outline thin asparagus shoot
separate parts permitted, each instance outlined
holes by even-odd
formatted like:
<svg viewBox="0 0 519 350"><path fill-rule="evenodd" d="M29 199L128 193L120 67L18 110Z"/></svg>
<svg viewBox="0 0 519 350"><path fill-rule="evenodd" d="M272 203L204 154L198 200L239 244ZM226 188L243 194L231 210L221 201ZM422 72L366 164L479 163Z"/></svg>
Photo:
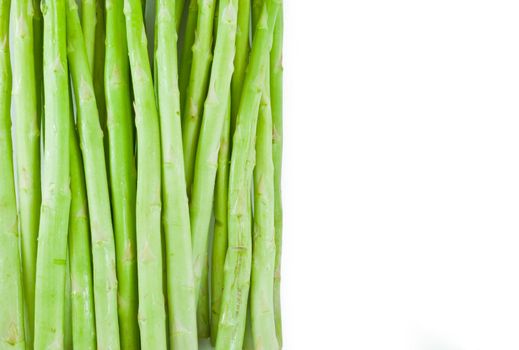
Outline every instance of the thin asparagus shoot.
<svg viewBox="0 0 519 350"><path fill-rule="evenodd" d="M139 348L137 270L136 252L135 219L136 173L134 151L133 118L131 108L130 83L128 55L123 7L124 0L106 0L106 54L104 75L107 116L108 142L111 200L114 224L118 285L118 308L120 331L121 348L130 350Z"/></svg>
<svg viewBox="0 0 519 350"><path fill-rule="evenodd" d="M263 89L275 22L280 6L279 0L270 0L265 3L256 28L249 65L244 84L233 140L233 149L229 179L229 235L228 248L225 265L224 288L216 349L223 350L241 349L246 320L247 300L245 296L249 293L251 269L252 243L251 236L251 213L248 208L254 163L253 157L254 151L254 144L259 107Z"/></svg>
<svg viewBox="0 0 519 350"><path fill-rule="evenodd" d="M230 98L228 104L223 127L218 158L218 166L216 178L214 205L214 214L215 218L212 250L211 291L211 343L215 346L218 330L218 321L220 317L221 299L223 290L225 257L227 249L228 221L228 189L229 171L230 149L229 145L230 141L230 126L231 120Z"/></svg>
<svg viewBox="0 0 519 350"><path fill-rule="evenodd" d="M268 65L258 118L256 138L256 160L254 172L254 225L250 299L252 332L255 348L278 349L274 316L274 269L276 249L275 244L274 205L274 167L272 155L272 114L270 100L270 70Z"/></svg>
<svg viewBox="0 0 519 350"><path fill-rule="evenodd" d="M94 66L94 55L96 44L95 45L96 37L97 11L96 0L81 0L81 23L85 44L89 65L91 73L93 72Z"/></svg>
<svg viewBox="0 0 519 350"><path fill-rule="evenodd" d="M276 326L276 332L279 345L281 349L283 344L282 329L281 304L280 286L281 278L282 226L283 228L283 219L281 187L282 161L283 129L283 67L282 63L283 35L283 8L281 8L278 16L274 33L273 41L270 60L270 73L271 99L273 126L272 137L272 150L274 165L274 188L275 196L274 200L275 220L275 239L276 251L274 283L274 307Z"/></svg>
<svg viewBox="0 0 519 350"><path fill-rule="evenodd" d="M235 67L231 84L231 137L234 133L236 118L238 112L242 89L247 66L250 49L250 37L251 5L251 0L239 0L238 19L237 23L236 46L236 52L234 62Z"/></svg>
<svg viewBox="0 0 519 350"><path fill-rule="evenodd" d="M41 199L40 164L40 141L38 100L36 90L37 82L35 78L35 62L33 22L33 5L32 0L14 0L11 7L13 23L12 58L12 75L13 83L12 100L14 107L17 178L21 243L21 256L23 276L24 294L27 309L28 321L27 334L29 342L33 333L34 319L34 301L37 243ZM7 14L6 20L10 19Z"/></svg>
<svg viewBox="0 0 519 350"><path fill-rule="evenodd" d="M179 70L179 80L180 100L182 104L185 99L190 78L193 55L192 47L195 40L195 35L197 24L198 4L198 0L189 0L189 6L187 12L187 16L184 30L184 34L182 46L180 53ZM181 104L182 112L182 117L184 113L183 107Z"/></svg>
<svg viewBox="0 0 519 350"><path fill-rule="evenodd" d="M36 275L35 305L34 350L64 349L64 312L68 225L70 205L69 162L69 146L70 138L68 73L66 43L66 21L65 0L46 0L41 7L44 18L44 80L45 100L45 148L43 166L45 175L44 180L38 240L38 251Z"/></svg>
<svg viewBox="0 0 519 350"><path fill-rule="evenodd" d="M167 286L170 346L175 349L198 350L196 315L196 303L194 291L194 281L192 265L191 237L188 200L186 190L183 156L179 90L178 85L177 50L177 41L175 17L170 15L175 11L175 1L158 0L156 16L156 50L155 55L157 75L156 76L157 96L159 107L162 156L163 224L166 248Z"/></svg>
<svg viewBox="0 0 519 350"><path fill-rule="evenodd" d="M24 318L21 264L19 253L19 242L13 160L10 113L11 97L11 72L9 52L9 22L10 0L0 0L0 155L0 174L0 223L0 292L3 297L0 300L0 343L11 349L22 350L26 348L24 325Z"/></svg>
<svg viewBox="0 0 519 350"><path fill-rule="evenodd" d="M208 93L205 103L195 165L195 174L193 184L193 190L190 205L190 212L193 246L193 260L195 279L195 292L199 300L202 294L208 260L208 247L209 229L213 204L215 181L218 164L218 155L230 90L230 84L232 76L235 45L237 10L238 0L222 0L220 4L218 29Z"/></svg>
<svg viewBox="0 0 519 350"><path fill-rule="evenodd" d="M67 45L76 106L78 113L78 129L84 165L88 205L91 229L94 287L95 314L97 330L97 346L112 349L120 349L117 304L117 284L114 235L113 231L111 213L105 157L103 146L103 138L88 59L86 49L75 0L67 0Z"/></svg>
<svg viewBox="0 0 519 350"><path fill-rule="evenodd" d="M136 113L138 162L136 209L136 227L138 262L139 322L141 334L141 345L143 349L161 350L167 348L166 331L166 317L162 278L156 278L162 275L161 218L161 158L159 120L156 103L149 59L142 11L139 0L124 0L124 8L130 65L135 100L134 104Z"/></svg>
<svg viewBox="0 0 519 350"><path fill-rule="evenodd" d="M182 130L187 191L189 197L190 196L194 170L194 166L202 116L203 112L203 103L206 96L208 87L209 71L211 67L213 31L213 22L215 10L215 0L198 0L198 16L194 42L192 48L192 58L191 71L185 99L183 102L184 117L182 121Z"/></svg>
<svg viewBox="0 0 519 350"><path fill-rule="evenodd" d="M71 198L69 226L69 251L71 290L72 339L74 347L80 349L96 349L96 337L93 293L92 264L87 199L83 166L78 137L74 125L73 112L71 107L70 118L70 176Z"/></svg>

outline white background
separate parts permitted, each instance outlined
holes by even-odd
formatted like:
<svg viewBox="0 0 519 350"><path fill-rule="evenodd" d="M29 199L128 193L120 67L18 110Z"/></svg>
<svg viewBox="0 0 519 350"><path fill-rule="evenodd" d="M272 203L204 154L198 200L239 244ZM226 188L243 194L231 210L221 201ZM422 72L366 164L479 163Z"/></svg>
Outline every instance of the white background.
<svg viewBox="0 0 519 350"><path fill-rule="evenodd" d="M283 283L285 349L393 350L519 350L519 2L500 0L349 0L285 0L285 138L284 183L285 224Z"/></svg>

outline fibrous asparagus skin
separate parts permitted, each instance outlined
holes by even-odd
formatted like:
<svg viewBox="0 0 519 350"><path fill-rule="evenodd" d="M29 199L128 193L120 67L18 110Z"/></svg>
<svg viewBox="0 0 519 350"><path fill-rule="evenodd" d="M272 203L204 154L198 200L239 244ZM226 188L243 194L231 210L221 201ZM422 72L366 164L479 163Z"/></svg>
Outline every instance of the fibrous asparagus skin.
<svg viewBox="0 0 519 350"><path fill-rule="evenodd" d="M135 111L136 115L138 162L136 209L136 233L137 237L139 300L139 322L141 334L141 345L143 349L151 349L155 350L166 349L166 320L164 302L162 278L156 278L162 275L161 220L161 165L159 120L157 111L150 66L147 50L147 45L142 12L139 0L124 0L124 7L130 64L135 100Z"/></svg>
<svg viewBox="0 0 519 350"><path fill-rule="evenodd" d="M185 174L183 163L183 157L177 60L177 42L175 17L171 15L175 10L175 1L158 0L156 8L156 35L157 45L155 55L157 75L156 80L159 106L162 156L163 222L166 247L167 284L170 346L174 349L198 349L196 315L196 305L193 274L188 200L186 191Z"/></svg>
<svg viewBox="0 0 519 350"><path fill-rule="evenodd" d="M21 254L23 275L24 293L27 308L28 322L27 334L29 340L33 332L34 312L34 299L36 264L37 243L41 197L40 170L40 145L39 116L36 91L34 42L33 27L33 5L32 0L15 0L12 4L12 26L13 30L12 63L13 85L12 97L14 106L16 153L17 177L21 242Z"/></svg>
<svg viewBox="0 0 519 350"><path fill-rule="evenodd" d="M275 244L274 205L274 166L272 156L272 114L270 102L270 70L267 65L267 70L258 119L256 138L256 162L254 172L254 215L253 246L250 299L253 341L256 349L278 349L274 316L274 269L276 249Z"/></svg>
<svg viewBox="0 0 519 350"><path fill-rule="evenodd" d="M218 158L218 166L216 178L214 206L214 214L215 218L213 238L212 256L211 291L211 342L215 346L218 329L218 321L220 316L221 300L223 289L223 278L225 258L227 247L228 223L228 212L227 210L228 196L229 164L230 154L230 148L229 146L230 140L231 108L229 99L228 105L223 127Z"/></svg>
<svg viewBox="0 0 519 350"><path fill-rule="evenodd" d="M96 5L96 0L81 0L81 22L87 55L90 69L91 72L93 72L94 66L94 58L96 35L97 12Z"/></svg>
<svg viewBox="0 0 519 350"><path fill-rule="evenodd" d="M95 310L96 314L97 338L98 347L109 349L120 349L117 304L117 284L114 237L112 224L103 140L102 134L89 64L75 0L67 0L67 46L78 116L78 128L84 165L91 231L93 264Z"/></svg>
<svg viewBox="0 0 519 350"><path fill-rule="evenodd" d="M70 176L71 198L69 226L69 251L71 291L72 337L74 347L80 349L96 349L95 317L94 310L91 252L87 200L82 160L78 137L75 130L72 110L70 116Z"/></svg>
<svg viewBox="0 0 519 350"><path fill-rule="evenodd" d="M128 55L123 7L123 0L106 0L106 48L105 71L105 88L107 115L108 144L111 198L115 237L118 284L118 308L121 345L122 349L138 349L139 342L138 313L137 272L135 226L135 217L136 175L134 151L133 122L130 91Z"/></svg>
<svg viewBox="0 0 519 350"><path fill-rule="evenodd" d="M236 40L236 52L234 62L235 67L231 84L231 135L233 135L240 101L244 78L247 66L250 47L250 40L251 0L239 0L238 18Z"/></svg>
<svg viewBox="0 0 519 350"><path fill-rule="evenodd" d="M192 47L195 39L195 35L197 24L198 0L189 0L189 4L184 31L183 43L180 54L179 71L179 80L180 100L182 104L185 99L190 78L191 69L193 54ZM183 115L184 113L183 106L181 105Z"/></svg>
<svg viewBox="0 0 519 350"><path fill-rule="evenodd" d="M205 268L208 261L208 245L209 229L213 204L215 180L218 163L218 155L221 135L228 103L228 99L233 68L232 62L234 58L237 10L237 0L222 0L220 4L218 32L217 34L211 75L208 92L204 107L204 111L197 152L195 167L195 175L193 183L193 190L190 205L190 214L193 244L193 254L195 281L195 292L199 299L202 288Z"/></svg>
<svg viewBox="0 0 519 350"><path fill-rule="evenodd" d="M246 318L247 300L250 284L252 246L251 237L251 214L247 204L249 199L254 162L251 156L254 152L254 144L259 106L261 98L274 26L279 8L279 0L268 0L265 5L256 28L250 60L243 88L233 141L233 150L231 161L229 184L229 237L228 248L225 265L224 289L216 349L241 349L242 345Z"/></svg>
<svg viewBox="0 0 519 350"><path fill-rule="evenodd" d="M19 254L19 243L16 200L12 151L11 124L10 116L11 94L11 72L9 52L9 22L10 0L0 0L0 156L0 208L0 295L4 296L0 300L0 343L10 349L24 350L26 346L25 341L21 266Z"/></svg>
<svg viewBox="0 0 519 350"><path fill-rule="evenodd" d="M192 58L190 78L187 89L187 93L183 105L184 116L182 124L182 130L187 191L189 196L191 192L191 188L193 177L196 152L203 110L203 103L207 93L209 73L211 63L212 55L213 22L215 9L215 0L198 0L198 16L194 43L192 47Z"/></svg>
<svg viewBox="0 0 519 350"><path fill-rule="evenodd" d="M278 16L274 33L273 41L270 60L270 74L271 96L272 113L273 123L272 150L274 165L274 187L275 195L274 199L275 221L275 237L276 251L274 283L274 306L277 338L279 343L279 348L282 348L283 341L282 336L281 297L280 293L281 269L282 236L283 218L281 188L282 158L283 128L283 70L282 59L283 37L283 8L281 8Z"/></svg>
<svg viewBox="0 0 519 350"><path fill-rule="evenodd" d="M45 102L45 148L43 166L45 175L44 179L39 231L35 297L35 315L34 350L64 349L64 323L65 277L69 212L70 207L69 168L69 143L70 139L69 128L68 70L66 52L66 16L64 0L44 1L42 8L44 19L44 76Z"/></svg>

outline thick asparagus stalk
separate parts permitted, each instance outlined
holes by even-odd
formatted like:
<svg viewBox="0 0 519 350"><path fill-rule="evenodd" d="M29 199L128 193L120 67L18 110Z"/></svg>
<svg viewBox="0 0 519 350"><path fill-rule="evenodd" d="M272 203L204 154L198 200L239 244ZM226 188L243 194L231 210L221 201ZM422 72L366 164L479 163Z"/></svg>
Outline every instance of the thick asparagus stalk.
<svg viewBox="0 0 519 350"><path fill-rule="evenodd" d="M175 349L198 349L197 339L196 306L193 274L188 200L186 191L185 174L183 163L182 137L180 113L180 104L178 84L177 51L177 41L175 17L170 15L175 11L175 1L158 0L156 16L156 35L157 45L155 54L157 75L156 79L159 107L162 155L163 221L166 247L167 285L170 346Z"/></svg>
<svg viewBox="0 0 519 350"><path fill-rule="evenodd" d="M179 81L180 99L181 103L184 102L190 78L193 55L192 47L195 39L195 35L197 24L198 0L189 0L189 5L187 13L187 17L184 30L184 34L182 46L180 54L179 71ZM182 112L182 116L183 118L184 110L181 104Z"/></svg>
<svg viewBox="0 0 519 350"><path fill-rule="evenodd" d="M19 208L21 243L21 251L24 291L26 302L29 327L27 329L28 340L33 333L34 311L34 300L37 244L41 198L40 169L40 142L38 100L36 92L34 43L33 26L33 5L32 0L15 0L12 4L13 33L12 60L13 88L12 94L15 117L15 131Z"/></svg>
<svg viewBox="0 0 519 350"><path fill-rule="evenodd" d="M94 57L96 36L97 10L96 0L81 0L81 22L87 55L90 69L91 72L93 72L94 66Z"/></svg>
<svg viewBox="0 0 519 350"><path fill-rule="evenodd" d="M220 318L221 299L223 290L223 278L225 258L227 247L228 223L228 213L227 209L230 149L229 145L230 141L230 125L231 121L230 98L229 101L223 127L218 158L218 166L216 178L214 206L214 214L215 218L213 239L211 273L211 341L214 346L216 344L219 316Z"/></svg>
<svg viewBox="0 0 519 350"><path fill-rule="evenodd" d="M44 76L45 102L45 139L43 197L41 211L38 241L38 252L36 276L35 305L34 350L64 349L64 310L68 225L70 204L69 171L69 146L70 136L68 84L68 72L66 52L66 16L64 0L48 0L43 3L42 11L44 18Z"/></svg>
<svg viewBox="0 0 519 350"><path fill-rule="evenodd" d="M208 246L209 228L213 203L215 181L218 162L218 155L223 126L228 103L228 99L233 68L232 62L234 58L237 9L237 0L222 0L220 4L218 32L217 36L208 95L206 99L196 159L192 198L190 204L190 211L193 245L193 253L196 295L200 298L203 284L204 273L208 260Z"/></svg>
<svg viewBox="0 0 519 350"><path fill-rule="evenodd" d="M81 154L78 137L75 130L72 110L70 116L70 176L71 198L69 226L69 251L71 291L72 337L74 347L78 349L96 349L96 336L93 292L91 250L86 189Z"/></svg>
<svg viewBox="0 0 519 350"><path fill-rule="evenodd" d="M69 59L78 115L78 128L84 164L91 230L94 282L94 293L98 346L110 349L116 349L120 348L117 306L117 282L115 260L115 247L110 204L102 135L90 69L75 0L67 0L67 39Z"/></svg>
<svg viewBox="0 0 519 350"><path fill-rule="evenodd" d="M235 68L234 71L231 84L231 137L234 133L235 126L241 95L242 89L248 61L250 48L250 40L251 0L239 0L238 18L236 40L236 53L234 63Z"/></svg>
<svg viewBox="0 0 519 350"><path fill-rule="evenodd" d="M135 221L136 172L134 154L133 120L131 108L128 55L123 7L123 0L106 0L106 35L105 88L107 115L108 144L111 198L115 234L118 286L118 307L121 345L122 349L138 349L139 345L137 276Z"/></svg>
<svg viewBox="0 0 519 350"><path fill-rule="evenodd" d="M249 65L245 80L234 134L229 183L229 236L228 249L225 264L224 288L220 321L216 348L221 350L238 349L242 347L246 316L247 305L245 296L249 293L250 282L252 246L251 237L251 214L247 204L249 200L254 162L250 154L253 154L258 112L263 88L271 43L276 19L280 5L279 0L268 0L265 5L256 28Z"/></svg>
<svg viewBox="0 0 519 350"><path fill-rule="evenodd" d="M26 346L25 342L21 264L19 254L19 244L16 199L13 166L10 112L11 98L11 72L9 52L9 22L10 0L0 0L0 156L0 208L0 295L4 296L0 300L0 343L10 349L24 350Z"/></svg>
<svg viewBox="0 0 519 350"><path fill-rule="evenodd" d="M256 349L278 349L274 316L274 288L274 269L276 249L275 244L274 209L274 166L272 156L272 114L270 100L270 87L269 66L267 72L261 102L258 120L256 142L256 163L254 171L254 224L253 247L250 297L252 328L253 339Z"/></svg>
<svg viewBox="0 0 519 350"><path fill-rule="evenodd" d="M130 64L135 100L135 107L137 131L138 168L137 181L136 216L137 251L138 255L139 317L142 348L155 350L166 349L166 321L162 278L156 278L162 275L161 220L161 159L159 122L147 49L147 43L142 12L139 0L124 0L124 7Z"/></svg>
<svg viewBox="0 0 519 350"><path fill-rule="evenodd" d="M282 336L281 299L280 293L281 271L282 233L283 216L282 207L281 184L282 160L283 126L282 113L283 115L283 72L282 59L283 37L283 9L281 8L278 16L274 33L273 41L270 60L270 72L271 98L273 125L272 140L273 141L272 150L274 165L274 186L275 196L274 200L275 220L275 235L276 253L275 266L274 289L274 306L277 338L279 343L279 348L281 348L283 343Z"/></svg>
<svg viewBox="0 0 519 350"><path fill-rule="evenodd" d="M184 116L182 124L182 130L187 191L189 197L191 191L191 187L193 179L194 166L203 109L203 103L207 93L209 73L212 56L213 23L215 8L215 0L198 0L198 16L194 43L192 47L192 61L190 77L185 101L182 101L184 106Z"/></svg>

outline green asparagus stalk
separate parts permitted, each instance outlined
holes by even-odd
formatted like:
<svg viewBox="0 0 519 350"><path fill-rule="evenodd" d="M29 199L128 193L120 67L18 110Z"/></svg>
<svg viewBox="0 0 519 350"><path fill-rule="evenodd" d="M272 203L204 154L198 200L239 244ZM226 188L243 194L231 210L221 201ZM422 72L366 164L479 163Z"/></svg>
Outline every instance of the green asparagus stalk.
<svg viewBox="0 0 519 350"><path fill-rule="evenodd" d="M195 281L195 294L200 298L208 260L208 247L209 229L213 204L215 181L218 163L218 156L221 136L228 104L228 99L233 68L232 62L234 58L237 10L237 0L222 0L220 4L218 32L216 42L208 95L205 102L203 120L201 128L196 159L192 198L190 204L190 212L193 246L193 254Z"/></svg>
<svg viewBox="0 0 519 350"><path fill-rule="evenodd" d="M41 11L40 0L32 0L33 13L33 34L34 38L33 43L35 79L36 87L36 95L38 118L39 127L43 130L43 20ZM43 132L40 138L44 141Z"/></svg>
<svg viewBox="0 0 519 350"><path fill-rule="evenodd" d="M73 116L71 111L70 116L70 176L71 198L69 226L69 249L71 292L72 336L74 347L80 349L96 349L96 337L93 292L91 252L86 189L81 154L78 137L75 130Z"/></svg>
<svg viewBox="0 0 519 350"><path fill-rule="evenodd" d="M178 33L181 23L183 15L184 8L185 2L187 0L176 0L175 3L175 20L176 32Z"/></svg>
<svg viewBox="0 0 519 350"><path fill-rule="evenodd" d="M225 259L227 248L228 222L228 209L227 211L230 149L229 145L230 139L231 105L229 101L223 127L218 158L218 166L216 178L214 206L214 214L215 218L212 250L211 291L211 341L214 347L216 343L218 328L218 321L220 317L221 300L224 282L223 278Z"/></svg>
<svg viewBox="0 0 519 350"><path fill-rule="evenodd" d="M191 187L193 179L194 166L203 109L203 103L207 93L209 74L212 56L213 23L215 8L215 0L198 0L198 17L194 43L192 47L192 61L190 77L183 109L185 114L183 119L182 130L187 191L189 197L191 193Z"/></svg>
<svg viewBox="0 0 519 350"><path fill-rule="evenodd" d="M266 348L274 350L278 349L274 316L274 268L276 251L275 242L274 209L274 167L272 155L272 114L270 100L270 70L268 66L262 95L257 127L256 144L256 163L254 171L254 228L250 299L253 341L256 349Z"/></svg>
<svg viewBox="0 0 519 350"><path fill-rule="evenodd" d="M67 261L66 288L65 312L67 317L65 325L65 348L95 349L96 345L95 316L93 293L92 264L88 215L88 209L83 162L74 117L72 86L69 90L69 100L70 140L69 144L70 160L70 178L71 198L69 224L68 250Z"/></svg>
<svg viewBox="0 0 519 350"><path fill-rule="evenodd" d="M139 319L142 349L165 350L167 346L166 333L166 321L162 278L156 278L162 275L161 220L161 159L159 122L147 49L147 43L142 12L139 0L124 0L124 7L130 64L135 100L135 107L137 131L138 168L137 181L136 216L137 251L138 255Z"/></svg>
<svg viewBox="0 0 519 350"><path fill-rule="evenodd" d="M99 121L103 135L104 136L108 134L107 129L107 114L104 87L105 71L104 73L105 63L105 47L106 37L105 32L106 28L105 19L105 0L96 0L96 20L94 45L93 64L89 60L89 65L91 69L93 83L99 118ZM109 169L108 139L107 137L103 137L106 165L106 169Z"/></svg>
<svg viewBox="0 0 519 350"><path fill-rule="evenodd" d="M216 348L222 350L242 349L246 317L247 304L245 296L249 293L251 270L252 243L251 238L251 214L248 208L254 163L251 156L254 151L254 144L259 107L262 94L275 22L280 6L279 0L269 0L265 4L260 18L256 27L249 66L244 83L233 142L229 183L229 234L228 249L225 264L224 289L222 303L222 307Z"/></svg>
<svg viewBox="0 0 519 350"><path fill-rule="evenodd" d="M283 36L283 8L281 8L278 16L274 33L273 41L270 60L270 76L272 115L273 123L272 150L274 165L274 183L275 237L276 253L275 266L274 289L274 306L277 338L279 343L279 348L282 348L283 341L282 336L281 297L280 293L281 271L282 231L283 218L281 188L282 158L283 126L283 121L282 117L283 111L283 71L282 58Z"/></svg>
<svg viewBox="0 0 519 350"><path fill-rule="evenodd" d="M198 349L197 339L196 306L193 274L188 200L186 191L185 174L183 159L177 60L177 41L175 17L170 15L175 11L175 1L158 0L156 7L156 48L155 57L157 96L159 107L162 156L163 221L166 247L167 287L170 344L173 349L194 350Z"/></svg>
<svg viewBox="0 0 519 350"><path fill-rule="evenodd" d="M236 117L250 48L249 41L250 17L250 4L251 0L239 0L238 5L238 13L236 39L236 51L234 61L234 70L231 82L231 95L229 116L229 120L225 120L222 136L219 157L219 162L216 182L215 205L215 222L213 246L212 265L211 308L212 312L211 323L211 339L214 346L216 342L217 331L220 314L221 297L223 290L223 280L225 257L227 251L228 219L227 205L228 193L229 159L230 161L230 140L233 134Z"/></svg>
<svg viewBox="0 0 519 350"><path fill-rule="evenodd" d="M28 320L27 334L29 342L33 333L34 313L34 300L37 246L41 197L40 171L40 141L38 101L36 93L34 41L33 24L33 5L32 0L15 0L12 4L13 29L12 52L13 58L12 62L13 88L12 94L16 124L15 125L16 154L21 242L21 255L24 290L24 296L26 301Z"/></svg>
<svg viewBox="0 0 519 350"><path fill-rule="evenodd" d="M250 14L251 10L251 0L239 0L238 18L236 40L236 53L234 63L235 68L234 71L231 84L231 134L233 136L236 122L236 117L238 112L242 89L247 66L250 48L249 39L250 41L250 22L251 18Z"/></svg>
<svg viewBox="0 0 519 350"><path fill-rule="evenodd" d="M19 243L16 200L13 166L10 111L11 99L11 72L9 52L9 22L10 0L0 0L0 156L0 208L0 295L4 296L0 300L0 343L9 349L24 350L26 346L25 340L21 264L19 254Z"/></svg>
<svg viewBox="0 0 519 350"><path fill-rule="evenodd" d="M66 52L66 16L64 0L47 1L43 2L42 11L44 18L44 77L45 103L45 138L43 196L39 228L37 268L36 273L34 350L64 349L64 312L68 225L70 205L69 170L69 146L70 136L68 84L68 72Z"/></svg>
<svg viewBox="0 0 519 350"><path fill-rule="evenodd" d="M134 215L135 211L136 171L135 167L134 150L133 120L131 106L128 54L123 7L123 0L106 0L106 48L105 71L105 88L107 115L108 143L111 198L115 235L118 284L118 309L120 329L121 348L129 350L138 349L139 344L137 274L135 223Z"/></svg>
<svg viewBox="0 0 519 350"><path fill-rule="evenodd" d="M94 66L94 55L96 44L96 36L97 10L97 0L81 0L81 23L89 65L91 73L93 72Z"/></svg>
<svg viewBox="0 0 519 350"><path fill-rule="evenodd" d="M197 25L198 0L190 0L187 13L187 17L184 30L184 34L182 46L180 54L179 71L179 81L180 99L181 103L184 102L190 78L193 55L192 47L195 40L195 33ZM183 119L184 111L183 106L181 105Z"/></svg>
<svg viewBox="0 0 519 350"><path fill-rule="evenodd" d="M246 321L244 338L243 345L243 350L255 350L253 337L252 332L252 324L250 306L250 301L247 306L247 310ZM249 294L249 300L250 298L250 292Z"/></svg>
<svg viewBox="0 0 519 350"><path fill-rule="evenodd" d="M115 254L115 247L109 198L108 183L105 165L105 156L103 146L103 137L99 121L99 117L84 39L81 28L75 0L67 0L67 36L68 52L78 117L78 128L84 164L89 213L91 226L94 286L94 293L98 347L113 349L120 349L117 305L117 284Z"/></svg>

